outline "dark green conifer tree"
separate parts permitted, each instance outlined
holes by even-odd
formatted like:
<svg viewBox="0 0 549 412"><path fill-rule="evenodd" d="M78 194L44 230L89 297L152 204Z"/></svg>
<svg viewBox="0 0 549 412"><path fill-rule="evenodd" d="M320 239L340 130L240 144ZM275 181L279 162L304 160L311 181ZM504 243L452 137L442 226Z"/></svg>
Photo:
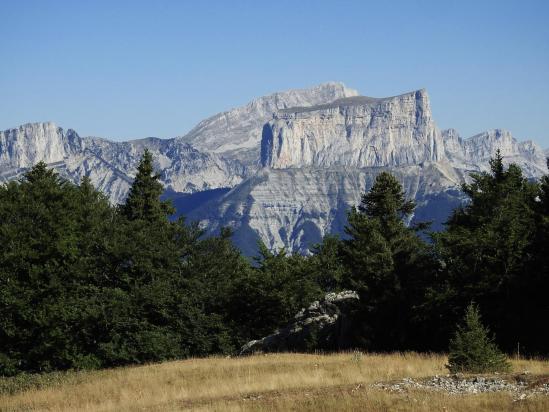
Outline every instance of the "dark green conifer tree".
<svg viewBox="0 0 549 412"><path fill-rule="evenodd" d="M434 269L434 264L427 247L413 228L407 227L404 221L414 210L414 203L406 200L402 187L395 177L389 173L383 171L377 177L370 191L363 195L360 207L350 210L346 232L348 238L343 241L342 256L348 271L348 287L357 290L360 296L362 308L359 314L361 329L359 333L361 344L375 350L386 350L416 347L421 344L421 339L416 340L411 334L414 321L414 307L422 297L425 279Z"/></svg>
<svg viewBox="0 0 549 412"><path fill-rule="evenodd" d="M137 169L137 173L125 203L122 207L122 212L128 219L133 220L141 219L151 222L164 221L175 212L173 207L169 201L161 201L160 197L163 192L163 187L159 180L160 175L154 171L153 158L149 150L145 149L144 153Z"/></svg>
<svg viewBox="0 0 549 412"><path fill-rule="evenodd" d="M316 281L316 274L309 270L308 259L298 254L288 255L284 249L273 253L260 241L259 246L260 255L256 258L256 265L248 273L247 278L242 278L234 285L231 306L231 315L237 324L242 325L239 329L243 342L260 338L271 333L276 329L285 325L294 317L297 312L319 298L323 293Z"/></svg>
<svg viewBox="0 0 549 412"><path fill-rule="evenodd" d="M195 239L182 220L173 222L168 219L173 212L172 205L159 199L164 189L154 168L152 154L146 149L137 168L137 173L125 203L121 208L114 225L115 229L110 243L108 272L115 288L112 292L123 296L117 301L109 300L109 312L113 317L102 332L105 337L100 347L103 358L113 365L170 359L189 355L190 351L183 337L187 330L178 330L177 324L183 328L178 322L179 311L187 302L182 298L185 273L184 255L189 253L189 246Z"/></svg>
<svg viewBox="0 0 549 412"><path fill-rule="evenodd" d="M510 369L510 365L505 354L500 351L497 346L489 335L489 330L482 324L479 310L476 305L470 304L466 310L462 325L458 325L458 328L450 342L449 349L449 356L447 368L453 373L474 373L505 372Z"/></svg>
<svg viewBox="0 0 549 412"><path fill-rule="evenodd" d="M188 274L187 287L193 293L189 297L191 305L196 308L200 308L201 318L200 325L195 321L196 328L190 331L193 335L188 337L188 341L193 345L193 352L197 354L222 353L234 353L244 342L242 336L245 335L245 326L236 320L241 314L233 307L240 305L240 289L236 286L245 283L250 274L250 265L231 241L232 231L228 228L222 228L220 235L201 238L196 244L189 258L187 270Z"/></svg>
<svg viewBox="0 0 549 412"><path fill-rule="evenodd" d="M535 199L535 227L534 234L524 256L525 268L520 278L520 285L516 294L521 298L519 302L521 310L520 319L517 323L520 328L517 334L517 346L519 342L523 353L542 354L546 353L549 346L549 328L544 326L549 318L549 301L546 296L549 288L549 174L545 174L540 181L538 195ZM547 159L547 165L549 170L549 159Z"/></svg>
<svg viewBox="0 0 549 412"><path fill-rule="evenodd" d="M309 268L308 270L316 276L316 282L322 291L331 292L342 290L343 286L343 281L346 277L345 269L341 256L342 241L336 236L332 235L327 235L320 244L313 246L311 251L312 255L308 260Z"/></svg>
<svg viewBox="0 0 549 412"><path fill-rule="evenodd" d="M490 172L471 174L472 182L463 185L463 191L470 199L463 207L456 210L449 220L446 231L434 235L440 257L446 266L445 279L441 279L444 307L440 308L449 322L456 320L469 302L474 301L483 307L485 319L494 330L501 344L506 350L512 351L520 341L527 348L534 350L535 338L523 325L536 318L540 302L530 296L531 286L540 287L536 274L529 269L532 256L531 248L536 238L536 198L539 194L538 184L527 180L518 166L512 164L505 168L499 150L490 163Z"/></svg>
<svg viewBox="0 0 549 412"><path fill-rule="evenodd" d="M96 301L102 277L103 244L108 237L108 220L112 215L112 209L104 197L93 190L88 180L80 188L61 178L42 161L26 173L22 180L0 187L0 270L0 352L3 359L0 373L6 374L24 370L31 371L45 371L54 369L98 367L102 364L95 350L95 337L93 331L99 311Z"/></svg>

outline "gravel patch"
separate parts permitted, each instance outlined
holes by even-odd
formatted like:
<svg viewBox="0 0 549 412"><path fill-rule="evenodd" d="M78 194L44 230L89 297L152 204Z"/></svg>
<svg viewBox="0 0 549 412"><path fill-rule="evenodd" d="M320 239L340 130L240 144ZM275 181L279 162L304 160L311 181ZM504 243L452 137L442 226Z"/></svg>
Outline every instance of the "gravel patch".
<svg viewBox="0 0 549 412"><path fill-rule="evenodd" d="M473 376L455 375L437 376L421 379L405 378L399 381L377 383L372 386L392 392L401 393L411 390L430 390L449 393L453 395L466 394L471 394L495 392L507 392L513 394L514 401L521 400L534 395L542 395L549 396L549 375L537 376L533 376L526 373L520 375L492 376Z"/></svg>

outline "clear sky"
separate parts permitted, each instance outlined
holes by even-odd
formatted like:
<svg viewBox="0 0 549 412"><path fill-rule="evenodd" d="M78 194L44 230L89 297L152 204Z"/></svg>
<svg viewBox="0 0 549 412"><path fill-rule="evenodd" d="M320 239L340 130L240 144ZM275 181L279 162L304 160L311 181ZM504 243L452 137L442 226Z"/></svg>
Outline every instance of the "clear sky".
<svg viewBox="0 0 549 412"><path fill-rule="evenodd" d="M530 138L549 148L549 1L442 1L305 1L137 1L62 1L0 0L0 130L28 122L51 120L63 127L76 129L80 134L122 139L150 136L171 137L183 134L205 117L245 103L255 97L286 89L307 87L326 81L341 81L365 95L377 97L394 95L420 88L428 89L436 122L442 128L455 127L464 137L495 127L509 129L519 140Z"/></svg>

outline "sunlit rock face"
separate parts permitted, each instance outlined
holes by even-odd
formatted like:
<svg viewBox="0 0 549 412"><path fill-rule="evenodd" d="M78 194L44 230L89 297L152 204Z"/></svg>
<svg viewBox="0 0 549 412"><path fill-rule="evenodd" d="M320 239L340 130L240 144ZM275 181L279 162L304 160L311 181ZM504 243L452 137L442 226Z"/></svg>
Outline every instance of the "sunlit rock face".
<svg viewBox="0 0 549 412"><path fill-rule="evenodd" d="M428 96L424 89L395 97L379 99L364 96L339 99L332 103L318 106L282 110L275 114L272 120L263 128L262 165L273 168L328 167L337 165L351 167L402 166L442 160L444 156L444 147L441 136L432 119Z"/></svg>
<svg viewBox="0 0 549 412"><path fill-rule="evenodd" d="M541 148L531 141L517 142L508 131L492 130L463 140L454 129L439 131L432 118L429 97L424 89L398 96L386 98L354 97L342 98L328 104L284 109L276 112L263 128L261 154L262 169L235 188L191 216L205 223L210 230L215 231L224 226L232 227L235 232L234 238L241 249L252 255L257 250L256 241L258 237L271 249L285 249L306 253L328 233L343 234L348 209L360 202L361 195L371 187L377 174L384 170L395 174L403 186L409 198L415 199L417 206L413 221L433 221L432 229L440 229L451 211L464 200L460 190L460 184L467 180L470 172L488 170L490 159L499 149L507 164L512 162L520 165L527 177L536 178L546 173L545 155Z"/></svg>
<svg viewBox="0 0 549 412"><path fill-rule="evenodd" d="M113 203L120 203L125 199L134 177L138 163L145 149L150 150L155 158L155 165L161 172L161 181L168 190L187 193L224 187L232 187L240 182L246 175L246 168L238 161L223 158L213 153L202 152L179 140L150 138L126 142L115 142L104 139L90 137L82 138L73 130L66 131L52 123L34 123L0 132L0 181L8 181L19 177L39 161L43 161L56 170L63 176L76 183L84 176L89 176L94 186L103 191Z"/></svg>
<svg viewBox="0 0 549 412"><path fill-rule="evenodd" d="M454 166L474 170L486 171L489 167L489 161L499 149L505 164L515 163L519 165L527 177L539 177L546 173L547 169L545 160L546 155L539 145L530 140L519 142L508 131L501 129L497 129L489 130L466 139L462 139L454 129L442 131L443 138L445 145L447 158Z"/></svg>
<svg viewBox="0 0 549 412"><path fill-rule="evenodd" d="M464 173L441 163L393 167L347 168L343 167L317 168L263 169L206 207L191 214L190 218L202 221L213 233L225 225L235 230L234 239L237 245L248 254L255 254L258 236L271 249L287 248L287 250L308 253L310 247L322 240L323 236L330 233L343 233L347 211L360 202L361 195L372 186L375 178L381 171L386 170L394 174L402 184L408 196L416 200L418 208L415 214L423 220L427 216L436 218L438 226L447 217L450 210L461 202L461 196L457 188L464 179Z"/></svg>
<svg viewBox="0 0 549 412"><path fill-rule="evenodd" d="M292 107L306 107L329 103L337 99L359 95L356 91L348 88L341 83L329 82L307 89L299 89L276 93L253 100L244 106L220 113L202 121L180 140L190 143L198 149L221 154L229 158L238 160L248 166L257 168L260 161L260 149L263 127L266 122L270 120L275 112Z"/></svg>
<svg viewBox="0 0 549 412"><path fill-rule="evenodd" d="M73 130L64 131L53 123L49 122L27 124L1 132L0 130L0 166L5 168L9 167L22 168L29 167L41 161L48 163L53 163L61 161L66 157L73 147L79 147L80 142L78 137Z"/></svg>

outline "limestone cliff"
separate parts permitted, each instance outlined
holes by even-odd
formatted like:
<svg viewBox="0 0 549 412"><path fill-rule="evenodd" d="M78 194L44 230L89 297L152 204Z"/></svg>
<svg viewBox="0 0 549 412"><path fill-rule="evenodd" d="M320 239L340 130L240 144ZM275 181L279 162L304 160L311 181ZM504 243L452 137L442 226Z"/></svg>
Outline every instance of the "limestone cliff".
<svg viewBox="0 0 549 412"><path fill-rule="evenodd" d="M82 138L73 130L65 131L52 122L27 124L11 130L0 132L0 181L7 181L19 177L34 164L43 161L73 182L79 182L83 176L89 176L94 185L108 195L113 204L124 200L130 187L140 158L145 148L149 149L153 154L157 168L161 170L161 180L166 189L176 192L193 192L224 187L232 187L239 183L246 175L246 168L237 161L223 158L215 154L201 152L188 144L175 139L162 139L150 138L126 142L115 142L103 139L90 137Z"/></svg>
<svg viewBox="0 0 549 412"><path fill-rule="evenodd" d="M432 119L429 101L426 91L420 90L395 97L379 99L367 97L355 97L339 99L330 104L303 108L295 108L279 111L263 130L262 153L262 164L272 168L329 167L334 165L352 167L395 166L418 164L422 162L443 160L444 152L442 138Z"/></svg>
<svg viewBox="0 0 549 412"><path fill-rule="evenodd" d="M263 125L272 118L272 114L282 109L299 106L307 107L331 102L337 99L359 95L356 91L348 88L341 83L329 82L307 89L297 89L276 93L253 100L246 105L217 114L201 122L180 140L190 143L200 150L222 154L226 157L239 160L249 167L256 167L259 163L260 147Z"/></svg>

